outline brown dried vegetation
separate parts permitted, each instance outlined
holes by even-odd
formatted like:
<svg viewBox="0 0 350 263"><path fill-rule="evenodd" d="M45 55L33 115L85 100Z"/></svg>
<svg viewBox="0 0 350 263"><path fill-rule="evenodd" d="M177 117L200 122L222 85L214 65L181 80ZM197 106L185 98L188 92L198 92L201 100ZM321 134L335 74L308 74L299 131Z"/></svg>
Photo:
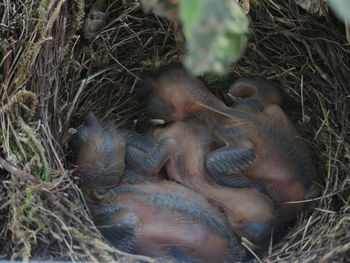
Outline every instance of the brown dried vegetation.
<svg viewBox="0 0 350 263"><path fill-rule="evenodd" d="M154 260L119 252L105 241L94 226L87 211L79 187L79 181L74 177L67 144L71 133L71 128L80 124L85 114L90 110L124 127L142 129L147 121L143 113L145 90L138 85L142 72L181 59L183 48L177 25L164 19L143 13L136 1L113 0L108 7L109 18L103 30L90 42L82 39L82 23L92 1L49 0L15 1L0 2L0 210L0 259L39 259L138 262L155 262ZM319 262L346 261L350 256L350 190L350 149L349 145L350 131L350 47L347 43L342 24L330 14L320 18L307 14L292 1L269 0L265 1L251 1L251 36L245 55L233 65L230 75L220 79L209 74L203 79L217 88L213 91L221 96L228 87L229 82L239 76L259 76L278 82L285 93L285 109L312 150L319 175L315 179L321 190L321 196L310 210L300 215L297 223L284 238L274 243L267 255L260 257L264 262Z"/></svg>

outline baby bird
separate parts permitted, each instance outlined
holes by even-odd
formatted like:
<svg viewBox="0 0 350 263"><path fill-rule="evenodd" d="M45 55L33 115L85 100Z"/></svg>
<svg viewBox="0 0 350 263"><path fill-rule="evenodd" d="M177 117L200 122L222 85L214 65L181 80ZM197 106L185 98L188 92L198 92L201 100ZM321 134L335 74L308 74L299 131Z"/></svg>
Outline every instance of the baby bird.
<svg viewBox="0 0 350 263"><path fill-rule="evenodd" d="M235 102L232 106L236 107L245 107L245 109L257 112L259 111L263 111L264 107L271 104L278 105L282 105L282 99L280 91L270 82L263 79L255 78L240 78L231 85L228 94Z"/></svg>
<svg viewBox="0 0 350 263"><path fill-rule="evenodd" d="M86 118L85 123L72 138L70 143L76 157L75 163L78 167L78 172L84 184L100 190L111 188L119 184L125 169L132 169L143 174L157 174L168 158L171 143L171 139L166 138L157 143L145 135L128 130L117 129L110 123L103 127L94 114L90 112Z"/></svg>
<svg viewBox="0 0 350 263"><path fill-rule="evenodd" d="M232 233L223 214L206 200L203 196L183 186L171 181L161 181L156 183L148 183L129 185L122 185L112 189L105 193L99 203L90 205L90 210L96 225L103 235L117 248L126 252L148 256L155 258L173 258L180 262L234 262L242 260L245 256L245 251Z"/></svg>
<svg viewBox="0 0 350 263"><path fill-rule="evenodd" d="M235 233L240 237L250 241L253 245L255 249L261 249L265 247L270 236L274 214L273 204L269 197L255 189L224 187L211 182L205 166L206 157L211 151L213 146L211 133L209 128L200 123L202 122L195 118L189 118L183 121L175 122L162 129L159 129L154 132L155 139L160 139L169 137L175 140L177 148L172 153L169 160L165 165L167 174L171 179L175 180L205 196L209 201L218 206L224 211L227 217L228 223Z"/></svg>
<svg viewBox="0 0 350 263"><path fill-rule="evenodd" d="M246 177L247 187L254 185L271 197L276 204L280 223L294 220L297 212L304 206L296 202L304 200L311 187L311 179L316 174L307 148L291 122L279 106L269 102L281 103L279 96L270 88L271 95L262 96L256 99L263 107L262 111L253 110L245 105L239 104L223 111L223 116L214 119L216 123L215 138L219 140L223 147L214 151L208 156L207 165L210 174L215 181L223 185L240 186L242 175ZM250 85L260 85L258 80L254 80ZM267 84L263 81L259 89L263 89ZM243 86L242 91L247 86Z"/></svg>
<svg viewBox="0 0 350 263"><path fill-rule="evenodd" d="M101 189L113 187L119 184L125 169L125 161L126 141L124 137L113 128L112 124L105 127L102 126L94 114L90 112L86 117L85 124L72 138L70 142L72 148L75 154L75 163L78 167L77 172L84 184L97 189Z"/></svg>
<svg viewBox="0 0 350 263"><path fill-rule="evenodd" d="M212 152L208 153L205 164L211 178L216 182L223 185L235 187L255 187L268 194L277 205L280 221L290 221L294 219L297 213L303 206L297 202L303 200L311 186L311 179L314 175L314 169L305 145L290 121L278 104L281 104L280 96L268 82L255 79L247 79L239 81L231 87L230 94L235 97L243 97L244 99L232 107L228 107L211 93L200 80L192 76L182 68L170 68L159 76L152 84L153 90L148 101L148 108L152 117L161 118L168 122L184 120L190 116L201 116L206 125L210 124L212 128L203 128L212 130L212 140L218 145Z"/></svg>
<svg viewBox="0 0 350 263"><path fill-rule="evenodd" d="M191 114L197 114L208 109L212 111L223 109L225 108L225 104L218 99L208 90L203 82L191 75L180 66L170 66L164 70L156 79L144 82L151 87L151 91L147 101L147 111L150 116L153 117L162 119L167 122L181 121Z"/></svg>

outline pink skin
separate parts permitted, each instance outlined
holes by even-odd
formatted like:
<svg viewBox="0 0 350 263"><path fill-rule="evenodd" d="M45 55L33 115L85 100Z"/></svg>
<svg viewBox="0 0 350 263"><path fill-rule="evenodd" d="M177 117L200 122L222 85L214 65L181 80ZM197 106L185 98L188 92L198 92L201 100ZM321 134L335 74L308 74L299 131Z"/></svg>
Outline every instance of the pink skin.
<svg viewBox="0 0 350 263"><path fill-rule="evenodd" d="M272 201L265 195L253 189L241 188L231 188L209 183L206 178L205 158L211 149L210 145L212 140L210 132L207 132L205 128L196 123L192 123L188 120L174 123L163 129L156 130L154 136L158 139L166 137L170 137L176 140L177 147L166 164L166 170L169 177L195 190L223 209L228 219L229 225L238 236L242 237L244 232L244 224L252 222L263 222L268 224L272 223L274 213Z"/></svg>
<svg viewBox="0 0 350 263"><path fill-rule="evenodd" d="M235 99L242 98L250 98L254 99L264 106L272 104L277 105L282 105L282 98L280 93L278 89L271 83L263 79L251 78L240 78L233 83L228 91L228 95Z"/></svg>
<svg viewBox="0 0 350 263"><path fill-rule="evenodd" d="M155 80L151 84L153 92L158 98L166 103L165 108L160 109L159 113L167 122L184 120L183 119L190 114L204 112L209 105L211 110L217 109L219 110L224 108L226 105L219 100L206 88L205 84L182 69L178 68L174 68L163 73Z"/></svg>
<svg viewBox="0 0 350 263"><path fill-rule="evenodd" d="M106 204L113 202L128 208L127 209L116 213L114 217L116 223L125 220L133 221L135 237L133 241L133 252L137 254L153 257L165 257L170 256L170 247L178 247L187 256L197 262L227 262L229 242L226 238L215 232L205 224L194 220L190 215L160 205L149 200L140 194L130 193L120 193L103 202ZM174 195L184 199L202 208L220 218L223 217L222 213L212 205L208 203L206 199L197 193L174 182L167 181L163 181L158 183L149 183L133 185L133 187L150 194L159 194ZM100 224L99 228L105 227Z"/></svg>
<svg viewBox="0 0 350 263"><path fill-rule="evenodd" d="M299 204L291 204L287 202L302 201L308 193L307 186L301 181L308 180L314 172L308 152L304 144L288 118L280 107L269 103L281 104L280 94L275 94L273 90L260 89L259 93L252 95L254 88L238 82L230 90L233 96L250 95L264 105L263 112L253 112L244 104L232 108L225 105L208 90L200 80L190 75L182 69L174 69L167 72L159 77L153 84L153 93L163 101L163 110L158 112L166 112L167 116L161 116L167 121L180 121L189 116L200 116L219 126L240 128L242 133L237 136L218 132L214 130L214 140L220 142L221 146L226 146L232 143L238 147L252 147L257 157L252 164L240 170L242 174L255 180L260 180L265 186L268 193L277 204L282 208L281 215L288 221L295 218L296 214L303 206ZM275 133L283 139L282 143L276 140ZM185 135L180 140L185 141ZM194 169L190 165L188 169ZM260 85L257 81L255 85Z"/></svg>
<svg viewBox="0 0 350 263"><path fill-rule="evenodd" d="M306 147L301 140L297 137L297 133L290 121L279 106L275 105L268 105L263 112L251 114L260 124L255 126L249 121L239 118L232 117L230 118L223 117L219 122L225 126L238 126L242 131L243 137L237 137L232 139L238 144L247 143L247 141L251 144L256 153L257 157L252 164L242 170L242 174L250 178L263 181L267 191L274 201L280 205L281 213L286 221L294 219L297 213L303 206L301 203L287 203L291 201L303 201L306 194L306 190L298 175L298 168L304 168L294 165L285 149L286 145L282 145L274 140L274 135L268 131L275 130L284 138L283 142L288 144L293 154L298 158L304 161L309 159ZM227 146L230 141L226 141Z"/></svg>

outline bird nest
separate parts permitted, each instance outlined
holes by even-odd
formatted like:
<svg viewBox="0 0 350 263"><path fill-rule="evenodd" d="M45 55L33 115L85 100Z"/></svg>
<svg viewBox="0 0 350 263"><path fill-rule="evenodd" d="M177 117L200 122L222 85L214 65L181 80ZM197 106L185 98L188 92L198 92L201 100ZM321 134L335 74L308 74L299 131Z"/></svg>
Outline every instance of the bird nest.
<svg viewBox="0 0 350 263"><path fill-rule="evenodd" d="M136 1L112 1L108 8L110 16L104 29L92 42L82 40L82 25L87 11L91 5L90 1L49 0L20 1L0 2L0 53L0 99L0 259L92 261L155 262L154 259L126 254L115 249L102 237L91 220L78 185L67 146L73 128L79 125L88 111L92 111L104 119L113 120L117 126L142 130L148 122L144 114L144 90L138 85L142 72L183 59L183 45L178 24L156 16L144 14ZM350 150L349 143L350 125L349 121L350 103L349 89L350 77L350 47L346 40L343 24L327 11L323 17L317 17L302 10L292 1L269 0L265 1L251 1L249 42L244 55L232 66L229 74L225 76L207 74L202 77L215 94L222 97L230 83L239 76L257 76L276 81L285 92L285 101L283 108L292 119L311 150L318 172L315 182L322 191L312 208L300 214L296 223L282 240L272 243L267 254L259 259L266 262L319 262L346 261L350 252L350 221L349 176Z"/></svg>

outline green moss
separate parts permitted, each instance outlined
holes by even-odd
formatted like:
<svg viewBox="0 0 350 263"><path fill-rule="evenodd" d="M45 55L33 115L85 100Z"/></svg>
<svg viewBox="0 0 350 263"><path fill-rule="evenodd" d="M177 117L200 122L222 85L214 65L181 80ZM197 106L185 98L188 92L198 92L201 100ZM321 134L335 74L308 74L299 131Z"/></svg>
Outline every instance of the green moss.
<svg viewBox="0 0 350 263"><path fill-rule="evenodd" d="M22 218L27 210L33 205L33 201L34 199L33 194L31 189L27 189L25 192L25 195L26 197L23 204L22 205L18 207L18 209L16 213L16 215L18 218Z"/></svg>
<svg viewBox="0 0 350 263"><path fill-rule="evenodd" d="M25 192L25 199L23 203L18 209L16 213L17 218L23 222L25 222L29 225L34 225L35 228L40 230L46 234L50 232L50 231L43 221L40 220L38 214L38 207L34 206L35 202L33 193L31 189L27 189Z"/></svg>
<svg viewBox="0 0 350 263"><path fill-rule="evenodd" d="M79 232L74 231L70 231L70 233L73 239L75 239L77 241L91 240L91 237L90 237Z"/></svg>
<svg viewBox="0 0 350 263"><path fill-rule="evenodd" d="M234 78L231 74L223 75L212 73L208 73L203 76L203 80L207 85L209 89L217 91L218 90L223 89L227 89L234 80Z"/></svg>
<svg viewBox="0 0 350 263"><path fill-rule="evenodd" d="M17 208L15 216L16 222L12 225L11 229L13 233L13 241L22 247L10 257L13 259L19 259L23 261L28 261L31 256L31 252L33 241L35 237L37 231L41 231L45 234L50 234L51 230L45 222L40 216L39 211L39 207L37 204L38 201L35 194L31 189L27 189L23 195L23 203Z"/></svg>
<svg viewBox="0 0 350 263"><path fill-rule="evenodd" d="M25 245L23 248L18 251L14 253L13 254L11 257L12 260L19 259L23 261L24 262L28 262L31 254L31 252L30 254L31 248L30 243L29 245Z"/></svg>
<svg viewBox="0 0 350 263"><path fill-rule="evenodd" d="M261 6L261 2L258 0L250 0L250 4L253 6Z"/></svg>
<svg viewBox="0 0 350 263"><path fill-rule="evenodd" d="M24 164L29 162L33 158L36 156L40 161L40 165L33 163L30 168L30 171L33 176L40 178L45 181L48 181L50 177L50 171L49 167L44 150L42 145L38 145L38 142L33 140L32 138L24 137L25 142L18 142L13 135L9 137L9 144L11 152L16 156L17 161ZM0 139L1 140L2 136Z"/></svg>
<svg viewBox="0 0 350 263"><path fill-rule="evenodd" d="M32 166L33 169L31 171L33 175L38 177L45 181L49 181L50 177L49 175L50 171L49 167L44 150L42 146L39 141L34 141L33 139L29 139L27 145L28 149L29 147L30 149L33 154L32 156L37 155L39 156L41 163L42 167L36 166Z"/></svg>
<svg viewBox="0 0 350 263"><path fill-rule="evenodd" d="M8 136L8 142L10 149L11 153L15 156L18 161L22 163L26 163L28 158L27 157L26 153L28 153L28 151L24 148L27 148L26 144L18 145L18 144L14 136L10 133L10 136Z"/></svg>

